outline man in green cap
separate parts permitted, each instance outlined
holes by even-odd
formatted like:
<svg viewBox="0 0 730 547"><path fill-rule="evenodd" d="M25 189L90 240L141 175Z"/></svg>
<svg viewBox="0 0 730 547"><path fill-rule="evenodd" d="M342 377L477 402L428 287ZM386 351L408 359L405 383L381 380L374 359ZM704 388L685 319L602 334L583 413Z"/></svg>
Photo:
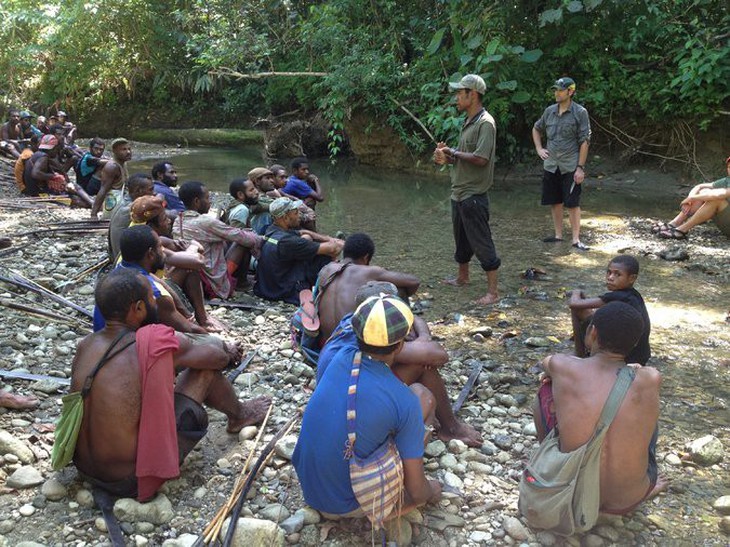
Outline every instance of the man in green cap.
<svg viewBox="0 0 730 547"><path fill-rule="evenodd" d="M532 137L537 154L544 162L542 194L541 205L550 205L555 230L554 235L542 240L547 243L563 241L563 207L567 208L572 232L572 246L582 252L590 249L580 241L580 221L581 217L580 198L591 134L589 116L586 109L572 100L577 86L574 80L568 77L562 77L556 81L552 87L555 97L555 103L546 108L543 114L532 129ZM547 138L547 144L544 149L542 142L543 133Z"/></svg>
<svg viewBox="0 0 730 547"><path fill-rule="evenodd" d="M483 106L483 97L487 86L479 75L468 74L458 82L449 84L450 89L455 92L457 110L467 114L460 136L458 148L449 148L444 142L439 142L434 153L434 162L440 165L453 165L451 172L452 193L451 198L453 231L456 247L454 258L458 264L458 273L456 278L444 282L457 287L469 283L469 261L476 255L487 277L487 294L476 301L476 304L487 305L496 303L499 299L498 292L498 272L501 262L496 252L489 223L489 201L487 191L493 185L496 138L496 128L494 119Z"/></svg>

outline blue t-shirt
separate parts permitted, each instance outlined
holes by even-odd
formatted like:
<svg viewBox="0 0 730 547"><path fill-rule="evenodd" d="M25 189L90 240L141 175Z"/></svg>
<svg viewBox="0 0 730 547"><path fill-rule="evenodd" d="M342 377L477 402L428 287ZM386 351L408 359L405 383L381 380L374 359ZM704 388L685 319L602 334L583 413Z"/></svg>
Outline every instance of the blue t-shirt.
<svg viewBox="0 0 730 547"><path fill-rule="evenodd" d="M152 275L139 265L127 262L122 260L116 267L115 269L124 268L136 270L143 274L149 281L152 287L153 296L157 299L162 295ZM106 323L104 318L96 305L94 306L93 331L97 332L103 329Z"/></svg>
<svg viewBox="0 0 730 547"><path fill-rule="evenodd" d="M327 372L311 397L304 413L300 435L292 458L307 504L320 511L336 514L343 514L357 509L359 505L352 490L349 474L349 463L343 456L347 438L347 396L353 357L358 350L357 346L345 345L328 362ZM413 392L395 376L387 365L363 356L359 376L356 407L357 415L355 453L360 457L367 457L392 434L402 460L422 458L425 429L419 400Z"/></svg>
<svg viewBox="0 0 730 547"><path fill-rule="evenodd" d="M164 183L159 181L154 181L154 194L162 194L167 204L167 209L176 211L185 212L185 206L180 199L175 191Z"/></svg>
<svg viewBox="0 0 730 547"><path fill-rule="evenodd" d="M312 188L304 181L292 175L288 179L286 184L283 189L284 193L294 196L300 199L305 199L313 192Z"/></svg>
<svg viewBox="0 0 730 547"><path fill-rule="evenodd" d="M357 338L351 326L352 313L348 313L342 319L330 337L326 342L319 355L317 363L317 368L316 383L319 384L332 359L342 347L348 346L357 347Z"/></svg>

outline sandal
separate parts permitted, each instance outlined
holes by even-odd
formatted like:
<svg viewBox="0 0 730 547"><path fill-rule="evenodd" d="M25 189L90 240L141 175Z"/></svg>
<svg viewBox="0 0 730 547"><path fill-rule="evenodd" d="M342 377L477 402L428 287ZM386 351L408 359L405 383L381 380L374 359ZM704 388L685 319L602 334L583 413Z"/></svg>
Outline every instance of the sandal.
<svg viewBox="0 0 730 547"><path fill-rule="evenodd" d="M683 240L687 239L687 232L682 231L675 227L668 225L668 228L660 231L657 234L660 238L665 239Z"/></svg>
<svg viewBox="0 0 730 547"><path fill-rule="evenodd" d="M319 335L320 322L315 304L314 304L312 292L311 290L303 290L299 292L302 326L305 332L310 336L315 337Z"/></svg>
<svg viewBox="0 0 730 547"><path fill-rule="evenodd" d="M651 228L651 233L656 234L660 232L670 230L676 227L672 225L672 224L664 222L659 222L654 224Z"/></svg>

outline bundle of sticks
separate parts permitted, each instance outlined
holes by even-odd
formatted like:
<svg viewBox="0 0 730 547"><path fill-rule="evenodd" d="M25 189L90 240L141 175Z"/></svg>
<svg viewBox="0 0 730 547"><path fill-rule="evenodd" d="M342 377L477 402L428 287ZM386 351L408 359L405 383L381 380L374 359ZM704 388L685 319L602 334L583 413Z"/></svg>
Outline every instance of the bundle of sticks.
<svg viewBox="0 0 730 547"><path fill-rule="evenodd" d="M256 437L252 448L235 483L231 494L226 502L219 510L192 547L200 547L204 544L214 544L219 541L219 536L223 525L230 512L231 516L229 527L222 543L223 547L230 547L234 534L236 525L246 497L252 486L254 480L259 472L273 456L275 444L293 429L300 417L299 411L288 421L284 424L262 450L253 467L249 471L249 466L265 429L273 407L273 403L269 408Z"/></svg>
<svg viewBox="0 0 730 547"><path fill-rule="evenodd" d="M86 309L29 279L17 272L0 271L0 281L29 291L68 307L83 315L84 319L71 315L61 313L41 306L36 302L22 295L9 291L14 299L0 298L0 305L36 316L54 320L76 327L88 327L89 320L93 318L93 313ZM26 300L28 304L19 303L15 299Z"/></svg>
<svg viewBox="0 0 730 547"><path fill-rule="evenodd" d="M80 221L74 221L51 223L47 224L44 228L23 232L8 235L8 237L21 237L34 235L48 234L53 235L63 233L68 233L76 235L83 235L100 231L107 231L109 227L109 220L84 220Z"/></svg>
<svg viewBox="0 0 730 547"><path fill-rule="evenodd" d="M50 196L48 197L25 197L10 199L4 199L0 200L0 207L15 209L36 209L40 207L47 208L51 206L69 206L71 203L71 198L64 196Z"/></svg>

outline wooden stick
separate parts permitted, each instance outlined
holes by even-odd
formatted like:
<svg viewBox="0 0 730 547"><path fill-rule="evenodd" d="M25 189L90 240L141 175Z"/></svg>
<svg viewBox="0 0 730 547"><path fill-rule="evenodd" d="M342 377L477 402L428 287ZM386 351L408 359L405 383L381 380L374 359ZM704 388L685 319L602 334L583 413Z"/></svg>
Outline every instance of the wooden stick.
<svg viewBox="0 0 730 547"><path fill-rule="evenodd" d="M11 270L13 275L9 278L0 274L0 281L4 281L27 289L49 298L57 302L68 306L89 318L93 319L93 313L86 309L38 284L31 280L26 278L17 272Z"/></svg>
<svg viewBox="0 0 730 547"><path fill-rule="evenodd" d="M272 452L277 442L291 430L300 416L300 412L297 412L274 436L264 448L249 474L247 479L239 495L235 506L231 514L229 526L223 542L223 547L230 547L232 542L236 527L246 496L252 485L254 480L261 468L265 463Z"/></svg>
<svg viewBox="0 0 730 547"><path fill-rule="evenodd" d="M108 226L103 225L97 226L75 227L47 228L18 233L10 234L9 237L21 237L34 236L44 234L68 233L86 235L95 231L108 230Z"/></svg>
<svg viewBox="0 0 730 547"><path fill-rule="evenodd" d="M218 299L205 300L205 304L212 306L230 308L239 309L243 309L257 311L266 311L269 309L264 307L252 304L248 304L236 302L231 302Z"/></svg>
<svg viewBox="0 0 730 547"><path fill-rule="evenodd" d="M13 302L6 298L0 298L0 305L19 311L22 311L34 316L51 319L71 326L78 327L80 321L79 319L63 315L37 308Z"/></svg>
<svg viewBox="0 0 730 547"><path fill-rule="evenodd" d="M203 533L205 543L209 543L215 540L218 536L225 518L230 511L245 481L244 475L247 473L248 467L262 436L274 405L270 404L269 408L257 434L254 443L234 485L233 491L224 505L222 506L206 528Z"/></svg>

